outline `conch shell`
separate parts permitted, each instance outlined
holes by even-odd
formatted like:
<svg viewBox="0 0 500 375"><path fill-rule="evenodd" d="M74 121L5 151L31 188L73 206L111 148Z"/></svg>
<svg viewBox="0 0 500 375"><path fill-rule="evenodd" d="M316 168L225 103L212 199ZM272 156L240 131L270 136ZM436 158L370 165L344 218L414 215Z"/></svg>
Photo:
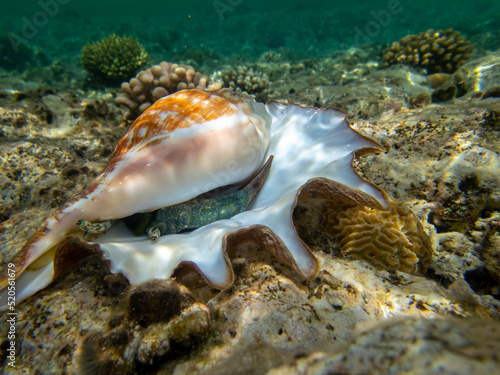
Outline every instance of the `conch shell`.
<svg viewBox="0 0 500 375"><path fill-rule="evenodd" d="M350 166L355 153L381 152L382 146L354 131L345 120L345 114L337 110L309 108L272 102L264 106L249 98L236 98L225 92L205 92L197 90L185 90L160 99L137 119L117 146L105 171L84 191L50 216L39 231L12 260L17 272L17 300L23 300L53 281L56 246L82 220L94 222L120 218L184 202L215 188L241 182L254 175L272 154L274 159L266 182L250 209L226 220L220 220L189 233L163 236L153 243L146 237L134 237L121 223L96 240L111 263L113 272L123 272L133 284L154 278L169 278L179 263L193 263L211 284L221 289L232 283L233 275L225 248L229 241L251 239L265 242L267 248L281 260L295 269L306 278L313 278L318 272L318 262L297 235L291 217L299 189L309 181L321 176L344 184L357 194L363 194L377 206L387 206L386 196L381 190L359 177ZM0 281L0 308L6 308L7 274Z"/></svg>

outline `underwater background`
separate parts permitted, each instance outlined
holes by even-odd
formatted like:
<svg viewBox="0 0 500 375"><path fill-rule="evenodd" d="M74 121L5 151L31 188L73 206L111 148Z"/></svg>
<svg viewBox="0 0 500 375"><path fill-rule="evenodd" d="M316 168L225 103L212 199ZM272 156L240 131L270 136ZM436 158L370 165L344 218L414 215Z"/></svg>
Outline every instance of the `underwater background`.
<svg viewBox="0 0 500 375"><path fill-rule="evenodd" d="M321 266L318 276L309 281L256 245L228 255L235 276L233 285L220 292L199 275L180 267L171 279L133 285L122 273L111 273L110 263L94 253L94 248L77 236L65 237L64 245L77 255L52 283L15 305L15 322L7 325L8 313L0 312L0 369L6 374L283 374L493 374L500 373L500 59L500 0L463 1L393 0L354 2L338 1L208 0L204 1L0 0L0 271L43 226L44 220L95 180L106 167L114 149L133 121L157 99L185 88L246 92L259 102L275 101L342 110L353 129L379 143L387 152L356 156L350 168L395 200L389 210L341 212L344 228L328 202L311 203L301 197L293 214L293 227ZM351 243L347 234L359 235L369 250ZM390 230L395 236L384 236L382 229ZM359 224L357 215L371 219ZM15 326L15 340L7 337Z"/></svg>
<svg viewBox="0 0 500 375"><path fill-rule="evenodd" d="M90 0L83 3L71 0L57 1L45 1L28 0L21 3L3 1L0 19L0 34L14 33L38 55L34 58L29 57L27 63L45 65L57 59L70 59L78 56L83 45L113 33L135 37L145 46L153 61L191 59L200 64L210 64L219 61L255 59L268 50L280 50L291 58L316 58L330 55L336 51L367 44L386 45L407 35L431 29L456 29L472 40L478 39L481 48L496 49L499 43L498 32L500 25L500 4L494 0L462 1L442 1L438 3L429 0L413 1L367 1L354 4L337 1L289 1L285 2L232 0L168 2L164 1L104 1Z"/></svg>

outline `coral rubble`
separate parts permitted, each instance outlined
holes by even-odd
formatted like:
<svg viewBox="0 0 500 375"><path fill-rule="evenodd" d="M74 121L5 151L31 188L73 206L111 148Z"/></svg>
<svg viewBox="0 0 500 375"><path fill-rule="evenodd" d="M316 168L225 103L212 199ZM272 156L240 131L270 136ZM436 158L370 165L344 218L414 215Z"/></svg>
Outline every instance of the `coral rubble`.
<svg viewBox="0 0 500 375"><path fill-rule="evenodd" d="M486 322L482 320L418 320L403 319L393 321L362 333L351 342L346 349L332 355L319 352L295 361L293 365L281 367L270 371L267 375L338 374L347 374L358 375L370 373L375 375L392 373L421 374L447 373L464 374L468 371L485 374L498 371L498 361L496 353L500 350L500 341L496 338L500 333L500 324L496 322Z"/></svg>

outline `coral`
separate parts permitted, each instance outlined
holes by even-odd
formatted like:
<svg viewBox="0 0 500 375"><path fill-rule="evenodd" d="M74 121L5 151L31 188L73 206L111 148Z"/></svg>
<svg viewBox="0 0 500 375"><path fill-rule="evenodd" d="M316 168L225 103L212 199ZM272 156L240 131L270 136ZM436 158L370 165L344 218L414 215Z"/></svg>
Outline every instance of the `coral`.
<svg viewBox="0 0 500 375"><path fill-rule="evenodd" d="M387 67L394 64L403 64L410 65L426 69L427 73L438 73L443 72L452 73L458 69L470 56L472 51L472 45L457 31L450 29L436 31L432 29L415 35L408 35L397 42L393 42L391 46L385 51L383 58L383 66Z"/></svg>
<svg viewBox="0 0 500 375"><path fill-rule="evenodd" d="M324 216L323 223L326 229L332 233L341 246L341 252L356 259L365 260L379 267L389 270L397 270L410 273L412 272L425 273L431 260L432 250L429 237L424 231L422 225L415 217L409 208L401 204L393 202L388 210L381 210L365 206L346 204L337 205L332 209L327 210Z"/></svg>
<svg viewBox="0 0 500 375"><path fill-rule="evenodd" d="M2 34L0 37L0 66L8 70L21 69L29 62L33 60L34 56L33 50L30 46L23 43L17 40L13 41L10 40L10 36Z"/></svg>
<svg viewBox="0 0 500 375"><path fill-rule="evenodd" d="M131 79L130 82L124 82L121 86L126 95L117 98L116 102L125 106L130 109L127 115L127 119L135 119L156 101L161 98L180 90L197 88L202 90L207 88L209 80L207 76L203 75L199 72L195 72L194 68L188 65L178 64L172 64L165 62L161 63L138 73L136 77Z"/></svg>
<svg viewBox="0 0 500 375"><path fill-rule="evenodd" d="M269 86L269 81L267 75L244 66L240 66L236 68L224 70L221 72L222 86L229 88L237 93L246 92L255 95L258 100L265 101L267 97L267 90Z"/></svg>
<svg viewBox="0 0 500 375"><path fill-rule="evenodd" d="M82 65L91 75L102 80L103 82L111 84L116 84L128 79L147 64L148 60L148 55L143 46L135 39L131 37L121 37L113 34L99 41L87 44L82 49Z"/></svg>

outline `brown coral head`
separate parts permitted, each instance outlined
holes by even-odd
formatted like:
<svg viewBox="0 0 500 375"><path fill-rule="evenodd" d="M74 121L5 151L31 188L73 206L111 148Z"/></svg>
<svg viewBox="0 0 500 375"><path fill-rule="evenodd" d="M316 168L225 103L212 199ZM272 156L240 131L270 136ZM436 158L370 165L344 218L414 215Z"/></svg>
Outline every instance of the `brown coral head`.
<svg viewBox="0 0 500 375"><path fill-rule="evenodd" d="M360 260L364 260L380 268L399 271L424 274L429 266L432 255L432 249L429 237L425 232L422 225L409 208L402 204L391 201L387 209L370 204L370 196L361 191L350 192L351 188L344 185L335 189L341 193L332 197L323 216L323 225L327 232L332 235L337 242L342 254ZM334 185L343 185L337 182L333 182Z"/></svg>
<svg viewBox="0 0 500 375"><path fill-rule="evenodd" d="M159 322L167 322L174 316L178 315L181 311L182 297L181 289L174 281L168 280L151 280L142 283L134 287L130 292L128 299L128 307L130 319L139 323L144 326Z"/></svg>
<svg viewBox="0 0 500 375"><path fill-rule="evenodd" d="M198 72L192 67L188 65L178 64L171 64L164 61L159 64L140 72L128 82L122 83L122 89L125 93L125 96L121 96L116 99L117 103L125 106L130 109L126 117L129 119L135 119L159 99L175 92L186 89L197 89L204 90L207 88L209 81L208 77Z"/></svg>

